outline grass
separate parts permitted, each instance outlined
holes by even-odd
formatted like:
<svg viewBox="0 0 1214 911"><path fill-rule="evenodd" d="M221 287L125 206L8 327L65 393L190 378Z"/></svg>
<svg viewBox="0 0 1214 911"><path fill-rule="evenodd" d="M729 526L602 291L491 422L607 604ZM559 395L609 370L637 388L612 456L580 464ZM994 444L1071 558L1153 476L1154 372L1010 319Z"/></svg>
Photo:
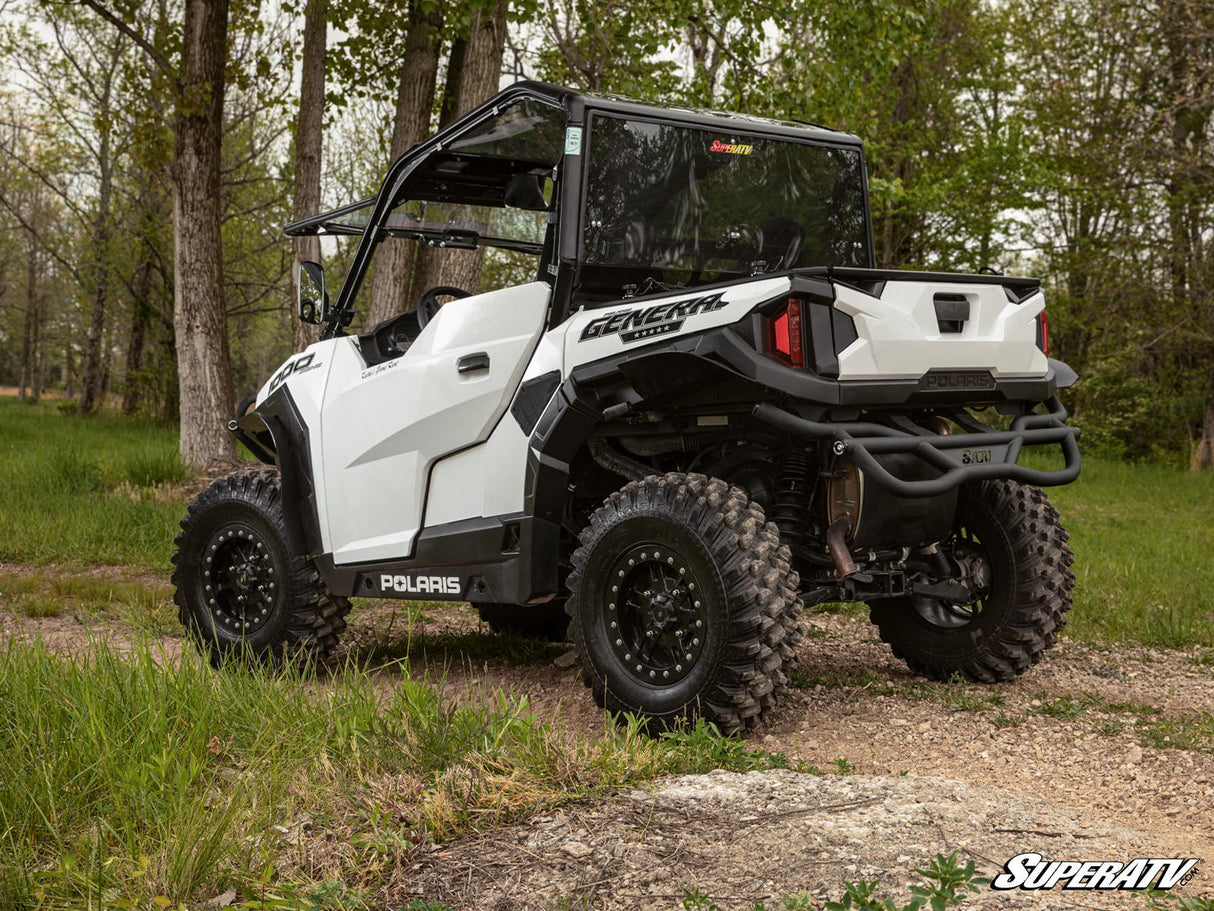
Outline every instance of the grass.
<svg viewBox="0 0 1214 911"><path fill-rule="evenodd" d="M388 692L376 688L374 674L351 665L320 688L303 673L276 674L229 668L217 674L189 650L176 665L159 664L146 645L123 657L96 641L85 658L73 661L55 656L39 645L12 643L0 655L0 907L19 909L71 907L169 907L203 901L230 888L263 906L308 907L303 892L350 877L334 894L371 895L417 847L456 838L567 801L669 774L718 768L749 770L782 764L702 725L654 739L641 734L638 724L609 725L592 741L572 741L536 719L523 699L492 692L479 704L455 704L439 688L403 675Z"/></svg>
<svg viewBox="0 0 1214 911"><path fill-rule="evenodd" d="M0 562L95 564L120 564L167 571L172 543L185 503L177 488L187 475L177 456L176 431L123 418L102 415L85 418L59 413L52 405L23 405L11 397L0 397L0 460L5 466L5 481L0 490Z"/></svg>
<svg viewBox="0 0 1214 911"><path fill-rule="evenodd" d="M106 615L120 618L136 629L155 634L171 633L180 629L172 599L172 591L167 579L125 579L120 573L86 574L63 574L43 567L18 571L0 569L0 606L29 617L56 616L68 611L81 615Z"/></svg>
<svg viewBox="0 0 1214 911"><path fill-rule="evenodd" d="M1149 465L1133 465L1088 459L1076 484L1050 490L1048 495L1061 512L1076 556L1075 604L1067 634L1085 641L1137 644L1167 648L1214 646L1214 562L1208 558L1214 546L1214 476Z"/></svg>

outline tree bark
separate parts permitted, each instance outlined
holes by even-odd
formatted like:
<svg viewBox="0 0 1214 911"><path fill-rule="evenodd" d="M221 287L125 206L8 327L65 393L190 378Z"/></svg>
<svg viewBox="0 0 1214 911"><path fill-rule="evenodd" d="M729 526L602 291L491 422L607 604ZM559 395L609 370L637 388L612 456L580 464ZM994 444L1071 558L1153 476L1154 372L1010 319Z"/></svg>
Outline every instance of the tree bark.
<svg viewBox="0 0 1214 911"><path fill-rule="evenodd" d="M100 126L97 150L97 161L99 176L97 208L93 221L92 239L94 260L91 316L86 341L82 387L77 404L77 413L86 414L94 410L101 397L101 354L110 279L112 221L113 171L112 141L113 121L111 103L114 75L120 60L125 42L120 39L112 44L109 66L103 73L98 101Z"/></svg>
<svg viewBox="0 0 1214 911"><path fill-rule="evenodd" d="M122 411L123 415L132 416L138 411L142 390L142 379L140 375L143 364L143 355L148 326L151 320L152 310L150 299L151 272L150 251L145 249L145 258L139 263L132 285L132 314L126 354L124 388Z"/></svg>
<svg viewBox="0 0 1214 911"><path fill-rule="evenodd" d="M180 392L180 449L183 463L192 470L204 471L232 463L236 458L235 440L225 429L234 404L227 332L221 232L221 147L228 9L227 0L186 0L173 167L173 204L175 287L174 321Z"/></svg>
<svg viewBox="0 0 1214 911"><path fill-rule="evenodd" d="M327 52L327 0L308 0L305 11L300 98L295 141L295 160L293 216L297 220L319 213L321 200L322 137L325 93L325 68ZM295 306L299 266L305 260L320 261L320 245L318 236L292 238L293 260L291 283L293 294L290 304L293 351L300 351L319 338L318 328L299 321Z"/></svg>
<svg viewBox="0 0 1214 911"><path fill-rule="evenodd" d="M499 89L505 47L507 0L494 0L492 6L479 10L473 17L462 50L462 59L456 62L454 53L449 68L442 109L449 110L446 94L453 93L457 99L455 107L457 116L465 114L494 95ZM484 250L461 251L425 248L420 256L414 283L417 293L438 285L454 286L476 294L480 289Z"/></svg>
<svg viewBox="0 0 1214 911"><path fill-rule="evenodd" d="M1214 368L1208 372L1203 412L1202 434L1193 452L1191 459L1191 468L1193 472L1201 472L1214 470Z"/></svg>
<svg viewBox="0 0 1214 911"><path fill-rule="evenodd" d="M397 158L429 133L436 85L441 41L442 16L437 6L426 12L424 1L414 0L410 6L410 22L403 55L390 152L391 160ZM415 305L411 279L417 252L417 242L388 241L381 244L376 252L366 324L371 326Z"/></svg>

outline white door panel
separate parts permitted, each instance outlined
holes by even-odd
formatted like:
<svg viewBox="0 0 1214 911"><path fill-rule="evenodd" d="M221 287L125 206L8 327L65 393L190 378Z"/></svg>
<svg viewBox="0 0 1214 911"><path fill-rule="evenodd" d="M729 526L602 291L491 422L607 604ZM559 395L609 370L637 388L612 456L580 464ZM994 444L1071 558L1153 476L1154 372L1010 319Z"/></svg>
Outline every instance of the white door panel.
<svg viewBox="0 0 1214 911"><path fill-rule="evenodd" d="M427 499L424 528L471 518L505 515L521 512L524 504L526 466L529 449L529 439L512 415L505 413L484 443L446 457L433 467ZM522 382L556 371L562 374L564 330L558 327L542 336L522 377Z"/></svg>
<svg viewBox="0 0 1214 911"><path fill-rule="evenodd" d="M484 441L502 416L522 376L542 330L550 291L546 283L532 283L450 302L444 306L403 356L368 370L352 343L338 356L331 371L322 421L329 540L325 543L338 564L409 557L421 523L430 467L441 457ZM473 354L488 355L489 369L458 373L460 359Z"/></svg>

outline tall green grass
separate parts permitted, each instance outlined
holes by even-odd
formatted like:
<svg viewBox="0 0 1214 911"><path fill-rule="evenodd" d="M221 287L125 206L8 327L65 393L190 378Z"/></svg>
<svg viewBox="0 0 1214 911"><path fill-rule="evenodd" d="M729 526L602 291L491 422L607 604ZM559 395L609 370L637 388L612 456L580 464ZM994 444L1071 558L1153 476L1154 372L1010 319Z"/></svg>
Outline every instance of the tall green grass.
<svg viewBox="0 0 1214 911"><path fill-rule="evenodd" d="M0 397L0 463L5 466L0 491L0 561L128 564L158 570L167 569L175 528L184 508L184 499L171 488L188 477L177 455L176 431L128 419L102 415L84 418L62 414L51 406L19 404L13 397Z"/></svg>
<svg viewBox="0 0 1214 911"><path fill-rule="evenodd" d="M11 643L0 654L0 907L7 909L192 907L229 887L250 898L291 895L295 885L357 875L368 893L416 846L460 836L569 799L674 772L721 767L747 769L765 765L736 738L723 739L704 728L658 740L606 723L598 740L574 741L535 719L525 700L493 692L456 704L438 687L403 675L384 688L372 672L349 666L321 685L302 674L227 669L217 674L190 650L177 663L163 663L146 645L122 657L100 642L75 661L59 657L39 646Z"/></svg>
<svg viewBox="0 0 1214 911"><path fill-rule="evenodd" d="M1050 497L1060 510L1076 556L1074 568L1077 581L1068 634L1083 640L1141 644L1160 647L1214 646L1214 490L1214 477L1166 467L1087 459L1077 483L1048 491Z"/></svg>

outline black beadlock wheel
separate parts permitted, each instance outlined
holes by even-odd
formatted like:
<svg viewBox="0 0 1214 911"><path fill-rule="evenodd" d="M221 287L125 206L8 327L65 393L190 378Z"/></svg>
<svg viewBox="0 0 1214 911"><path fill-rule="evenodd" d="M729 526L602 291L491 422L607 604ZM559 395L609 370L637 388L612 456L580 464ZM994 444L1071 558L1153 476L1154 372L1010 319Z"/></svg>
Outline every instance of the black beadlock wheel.
<svg viewBox="0 0 1214 911"><path fill-rule="evenodd" d="M940 681L959 675L978 683L1010 680L1038 662L1066 624L1066 613L1072 607L1073 557L1059 514L1039 488L1001 479L961 488L953 533L939 546L950 565L966 578L976 595L970 603L960 604L919 596L870 602L870 615L882 639L913 671Z"/></svg>
<svg viewBox="0 0 1214 911"><path fill-rule="evenodd" d="M776 528L740 489L702 475L669 474L632 482L604 501L582 533L569 580L570 635L585 680L599 705L615 712L631 712L649 717L652 727L663 729L685 718L703 716L727 732L754 726L787 688L787 672L796 661L795 647L801 637L798 579Z"/></svg>
<svg viewBox="0 0 1214 911"><path fill-rule="evenodd" d="M285 659L325 659L333 653L350 607L349 599L330 595L309 559L291 553L285 540L279 475L273 470L241 470L213 482L190 504L175 541L173 581L180 619L201 649L216 664L229 655L281 663Z"/></svg>

